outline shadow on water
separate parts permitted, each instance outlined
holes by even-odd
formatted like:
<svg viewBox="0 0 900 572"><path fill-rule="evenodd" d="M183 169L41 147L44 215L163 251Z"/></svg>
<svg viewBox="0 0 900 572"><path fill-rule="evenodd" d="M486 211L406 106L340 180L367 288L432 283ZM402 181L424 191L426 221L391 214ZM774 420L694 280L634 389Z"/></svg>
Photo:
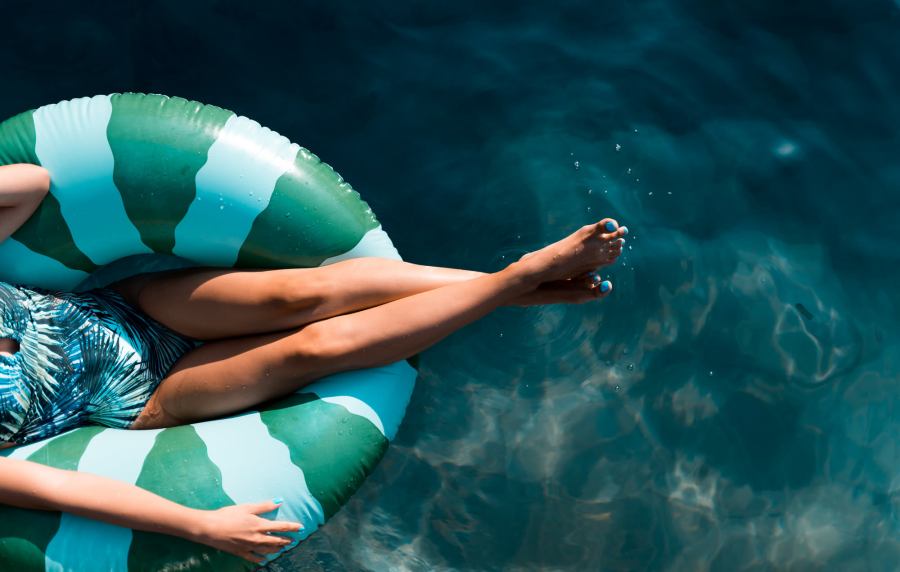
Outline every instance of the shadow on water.
<svg viewBox="0 0 900 572"><path fill-rule="evenodd" d="M611 214L632 229L621 265L605 270L616 292L599 305L501 310L423 354L419 385L394 447L347 508L274 570L572 569L577 570L891 570L900 555L896 538L900 516L900 401L897 397L900 241L897 153L900 135L900 5L893 1L740 2L679 1L406 4L394 2L337 5L320 1L267 6L235 1L11 2L0 43L3 115L70 97L136 89L178 95L233 108L307 146L339 170L367 199L407 260L491 271L593 219Z"/></svg>

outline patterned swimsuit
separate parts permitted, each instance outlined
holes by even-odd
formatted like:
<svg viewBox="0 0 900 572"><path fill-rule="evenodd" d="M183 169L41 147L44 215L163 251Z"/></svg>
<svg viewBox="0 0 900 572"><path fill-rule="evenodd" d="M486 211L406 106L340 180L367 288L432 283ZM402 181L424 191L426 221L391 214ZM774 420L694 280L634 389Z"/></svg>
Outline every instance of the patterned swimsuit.
<svg viewBox="0 0 900 572"><path fill-rule="evenodd" d="M0 282L0 338L10 338L18 342L19 350L13 354L0 354L0 442L25 444L53 436L80 425L91 423L126 429L134 421L169 370L180 357L200 343L176 333L132 307L113 289L97 289L78 294L14 286Z"/></svg>

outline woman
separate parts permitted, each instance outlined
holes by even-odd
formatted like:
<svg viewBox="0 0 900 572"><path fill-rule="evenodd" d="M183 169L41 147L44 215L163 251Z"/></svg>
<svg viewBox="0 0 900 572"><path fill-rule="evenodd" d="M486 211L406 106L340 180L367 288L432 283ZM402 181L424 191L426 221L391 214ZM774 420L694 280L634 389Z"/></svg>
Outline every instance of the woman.
<svg viewBox="0 0 900 572"><path fill-rule="evenodd" d="M75 294L0 284L0 448L43 439L88 422L130 429L163 428L227 415L294 392L318 378L343 371L383 365L412 356L500 306L584 302L609 295L612 285L598 280L592 270L613 263L621 253L627 229L606 218L490 274L371 258L353 259L318 268L274 270L187 269L138 275L101 289ZM259 563L260 555L279 551L291 541L275 533L300 530L298 524L273 521L257 516L277 509L278 500L211 511L191 510L130 485L98 477L0 457L0 503L35 509L64 511L132 528L183 536ZM0 242L6 239L32 215L50 188L49 173L36 165L0 166Z"/></svg>

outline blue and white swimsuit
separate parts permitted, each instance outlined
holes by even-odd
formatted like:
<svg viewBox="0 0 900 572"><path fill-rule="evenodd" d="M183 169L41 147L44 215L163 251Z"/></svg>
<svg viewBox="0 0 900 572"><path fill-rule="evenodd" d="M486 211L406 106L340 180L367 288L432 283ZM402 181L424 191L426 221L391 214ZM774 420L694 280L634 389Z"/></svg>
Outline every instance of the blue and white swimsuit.
<svg viewBox="0 0 900 572"><path fill-rule="evenodd" d="M120 428L128 428L137 417L161 381L180 357L200 343L173 331L129 305L118 292L110 289L97 289L82 293L53 292L40 289L19 287L0 282L0 338L12 338L18 342L19 350L13 354L0 354L0 442L11 442L21 445L53 436L75 427L91 423Z"/></svg>

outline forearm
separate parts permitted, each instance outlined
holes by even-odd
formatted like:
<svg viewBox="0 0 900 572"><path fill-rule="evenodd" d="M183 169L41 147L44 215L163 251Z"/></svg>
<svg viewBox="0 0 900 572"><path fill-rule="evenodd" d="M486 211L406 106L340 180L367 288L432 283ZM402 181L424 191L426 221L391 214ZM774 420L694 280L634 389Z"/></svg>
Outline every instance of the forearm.
<svg viewBox="0 0 900 572"><path fill-rule="evenodd" d="M0 458L0 503L31 509L62 511L129 528L178 536L195 540L200 533L202 512L172 502L132 485L93 475L50 468L31 462Z"/></svg>

